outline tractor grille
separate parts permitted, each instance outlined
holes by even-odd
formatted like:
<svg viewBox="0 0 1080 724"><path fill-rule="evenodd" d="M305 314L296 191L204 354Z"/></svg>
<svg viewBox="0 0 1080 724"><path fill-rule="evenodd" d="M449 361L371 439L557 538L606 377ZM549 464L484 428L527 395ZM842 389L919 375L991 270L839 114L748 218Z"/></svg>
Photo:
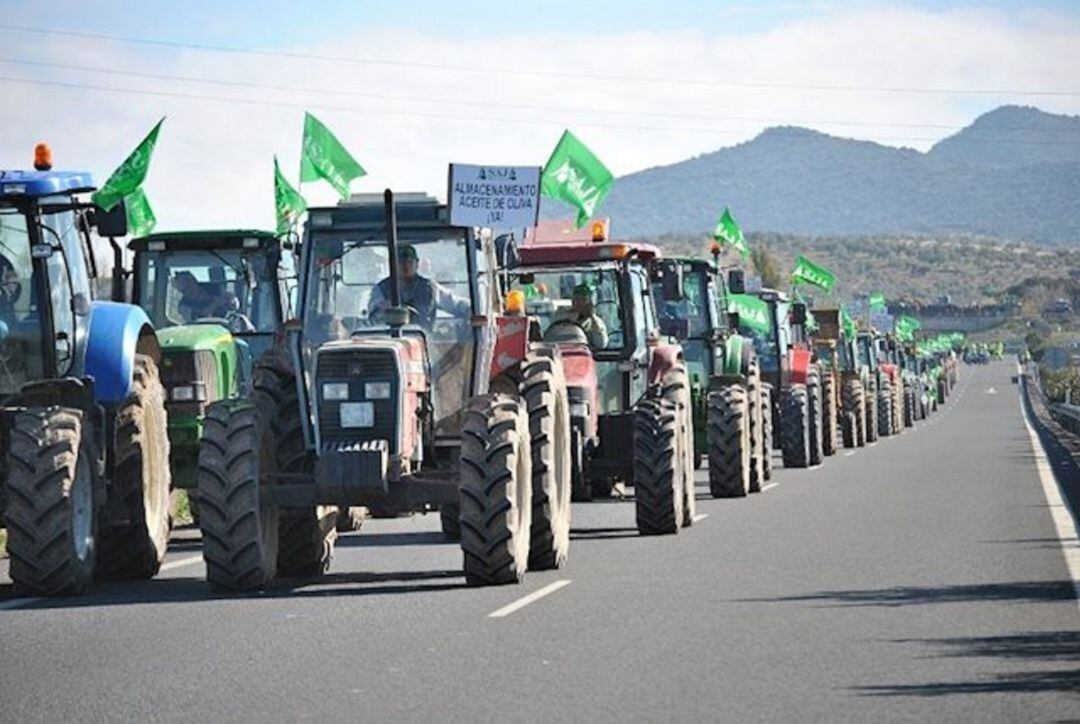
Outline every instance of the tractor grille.
<svg viewBox="0 0 1080 724"><path fill-rule="evenodd" d="M182 415L202 415L207 404L216 400L218 395L218 368L214 353L209 350L179 350L173 351L165 350L163 354L161 374L162 382L165 389L168 411L173 414ZM190 401L172 401L172 391L174 387L192 385L196 387L196 396L202 398Z"/></svg>
<svg viewBox="0 0 1080 724"><path fill-rule="evenodd" d="M391 350L345 350L319 354L315 393L318 397L319 430L322 446L328 449L360 442L385 440L391 455L397 454L400 381L395 356ZM348 402L371 402L374 410L374 424L370 427L342 427L341 422L341 401L326 401L322 397L323 384L328 382L343 382L349 385ZM390 384L389 399L369 400L365 397L365 384L370 382L386 382Z"/></svg>

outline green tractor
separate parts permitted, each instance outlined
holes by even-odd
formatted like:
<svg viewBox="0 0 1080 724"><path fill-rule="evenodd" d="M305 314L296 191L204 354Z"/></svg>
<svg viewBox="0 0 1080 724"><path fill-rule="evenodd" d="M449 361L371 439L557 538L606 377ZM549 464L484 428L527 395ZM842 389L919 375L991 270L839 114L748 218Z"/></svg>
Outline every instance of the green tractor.
<svg viewBox="0 0 1080 724"><path fill-rule="evenodd" d="M155 326L162 353L162 378L166 388L173 488L187 492L192 517L198 522L199 511L196 481L198 451L207 407L218 400L247 397L251 390L254 360L264 360L282 369L290 367L289 357L282 344L282 328L289 311L296 276L293 247L266 230L211 230L163 233L135 239L128 245L134 257L130 274L130 298L144 309ZM339 528L357 528L365 512L361 509L340 515ZM113 296L126 296L124 280L119 277Z"/></svg>
<svg viewBox="0 0 1080 724"><path fill-rule="evenodd" d="M733 332L727 309L727 286L716 261L682 257L660 259L654 268L651 285L657 308L661 332L681 343L690 379L694 430L695 467L700 467L704 458L709 460L710 488L713 497L743 497L749 492L759 492L765 480L771 477L770 453L772 449L770 403L771 390L763 382L752 340ZM740 272L732 273L741 287Z"/></svg>

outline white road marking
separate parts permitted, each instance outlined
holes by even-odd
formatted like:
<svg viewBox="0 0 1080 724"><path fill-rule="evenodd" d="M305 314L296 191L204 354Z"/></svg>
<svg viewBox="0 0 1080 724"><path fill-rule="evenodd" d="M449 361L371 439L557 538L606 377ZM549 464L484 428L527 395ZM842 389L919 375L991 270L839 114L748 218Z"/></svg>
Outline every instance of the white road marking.
<svg viewBox="0 0 1080 724"><path fill-rule="evenodd" d="M762 487L760 492L765 492L773 488L777 487L779 483L775 482L772 482Z"/></svg>
<svg viewBox="0 0 1080 724"><path fill-rule="evenodd" d="M855 455L856 454L854 450L850 450L843 453L844 457L850 457Z"/></svg>
<svg viewBox="0 0 1080 724"><path fill-rule="evenodd" d="M1053 520L1077 600L1080 606L1080 530L1077 525L1076 512L1071 510L1064 496L1060 483L1054 475L1041 441L1030 421L1031 413L1021 388L1020 395L1020 403L1023 420L1028 431L1035 459L1036 467L1045 498Z"/></svg>
<svg viewBox="0 0 1080 724"><path fill-rule="evenodd" d="M989 387L986 391L987 394L997 394L997 390L993 387ZM959 399L959 395L958 398L956 399Z"/></svg>
<svg viewBox="0 0 1080 724"><path fill-rule="evenodd" d="M503 618L540 599L563 588L572 582L568 579L563 579L554 582L515 601L489 614L488 618Z"/></svg>
<svg viewBox="0 0 1080 724"><path fill-rule="evenodd" d="M201 554L198 554L166 562L161 565L160 571L166 571L203 562L203 558Z"/></svg>
<svg viewBox="0 0 1080 724"><path fill-rule="evenodd" d="M696 523L708 517L710 515L707 513L700 513L702 514L697 514L693 516L692 521Z"/></svg>
<svg viewBox="0 0 1080 724"><path fill-rule="evenodd" d="M0 611L16 609L25 606L37 603L45 599L38 597L32 597L28 598L22 598L1 602L0 603Z"/></svg>

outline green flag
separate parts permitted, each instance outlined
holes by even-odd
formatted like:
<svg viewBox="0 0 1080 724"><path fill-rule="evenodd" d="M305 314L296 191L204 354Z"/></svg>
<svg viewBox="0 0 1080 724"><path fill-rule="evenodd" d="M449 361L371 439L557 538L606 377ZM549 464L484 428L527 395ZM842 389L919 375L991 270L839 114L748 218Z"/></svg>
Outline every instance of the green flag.
<svg viewBox="0 0 1080 724"><path fill-rule="evenodd" d="M883 293L877 292L870 295L868 304L870 311L879 310L886 311L886 299Z"/></svg>
<svg viewBox="0 0 1080 724"><path fill-rule="evenodd" d="M718 244L731 246L735 249L745 258L749 256L750 250L740 227L726 206L714 230L714 239Z"/></svg>
<svg viewBox="0 0 1080 724"><path fill-rule="evenodd" d="M845 337L850 338L854 338L857 334L857 326L854 320L843 306L840 310L841 323Z"/></svg>
<svg viewBox="0 0 1080 724"><path fill-rule="evenodd" d="M105 184L92 195L92 201L106 211L111 211L120 201L140 187L146 177L160 128L164 120L163 117L117 169L111 174Z"/></svg>
<svg viewBox="0 0 1080 724"><path fill-rule="evenodd" d="M770 310L768 304L757 297L749 294L729 294L728 299L728 311L739 315L739 322L753 330L768 333L771 328Z"/></svg>
<svg viewBox="0 0 1080 724"><path fill-rule="evenodd" d="M792 283L804 282L817 287L826 292L830 292L834 286L836 281L835 276L827 269L812 262L803 256L798 256L796 266L792 274Z"/></svg>
<svg viewBox="0 0 1080 724"><path fill-rule="evenodd" d="M592 152L567 129L552 153L543 170L541 178L541 195L563 201L579 209L575 225L580 229L594 214L614 185L614 176Z"/></svg>
<svg viewBox="0 0 1080 724"><path fill-rule="evenodd" d="M156 225L156 218L145 194L141 188L137 188L124 198L125 209L130 237L140 237L149 234Z"/></svg>
<svg viewBox="0 0 1080 724"><path fill-rule="evenodd" d="M350 196L350 181L363 176L367 173L323 123L309 113L305 114L301 156L300 183L325 179L338 193L343 200Z"/></svg>
<svg viewBox="0 0 1080 724"><path fill-rule="evenodd" d="M298 217L306 210L307 204L303 198L281 173L276 155L274 161L274 185L277 231L278 235L283 235L288 233Z"/></svg>

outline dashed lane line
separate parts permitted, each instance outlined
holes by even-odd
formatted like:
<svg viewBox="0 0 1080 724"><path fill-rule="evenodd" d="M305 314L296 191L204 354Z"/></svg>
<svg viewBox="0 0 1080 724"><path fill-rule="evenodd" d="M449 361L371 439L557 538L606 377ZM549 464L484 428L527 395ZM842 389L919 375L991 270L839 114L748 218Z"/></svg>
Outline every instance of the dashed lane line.
<svg viewBox="0 0 1080 724"><path fill-rule="evenodd" d="M561 579L553 582L489 614L487 618L504 618L521 609L557 591L570 584L572 580L566 579Z"/></svg>
<svg viewBox="0 0 1080 724"><path fill-rule="evenodd" d="M692 521L696 523L710 516L708 513L700 513L702 514L697 514L693 516Z"/></svg>
<svg viewBox="0 0 1080 724"><path fill-rule="evenodd" d="M162 564L159 570L161 571L165 571L200 563L203 561L202 554L189 556L171 561L166 562Z"/></svg>
<svg viewBox="0 0 1080 724"><path fill-rule="evenodd" d="M765 492L778 486L780 484L776 482L772 482L762 487L760 492Z"/></svg>

